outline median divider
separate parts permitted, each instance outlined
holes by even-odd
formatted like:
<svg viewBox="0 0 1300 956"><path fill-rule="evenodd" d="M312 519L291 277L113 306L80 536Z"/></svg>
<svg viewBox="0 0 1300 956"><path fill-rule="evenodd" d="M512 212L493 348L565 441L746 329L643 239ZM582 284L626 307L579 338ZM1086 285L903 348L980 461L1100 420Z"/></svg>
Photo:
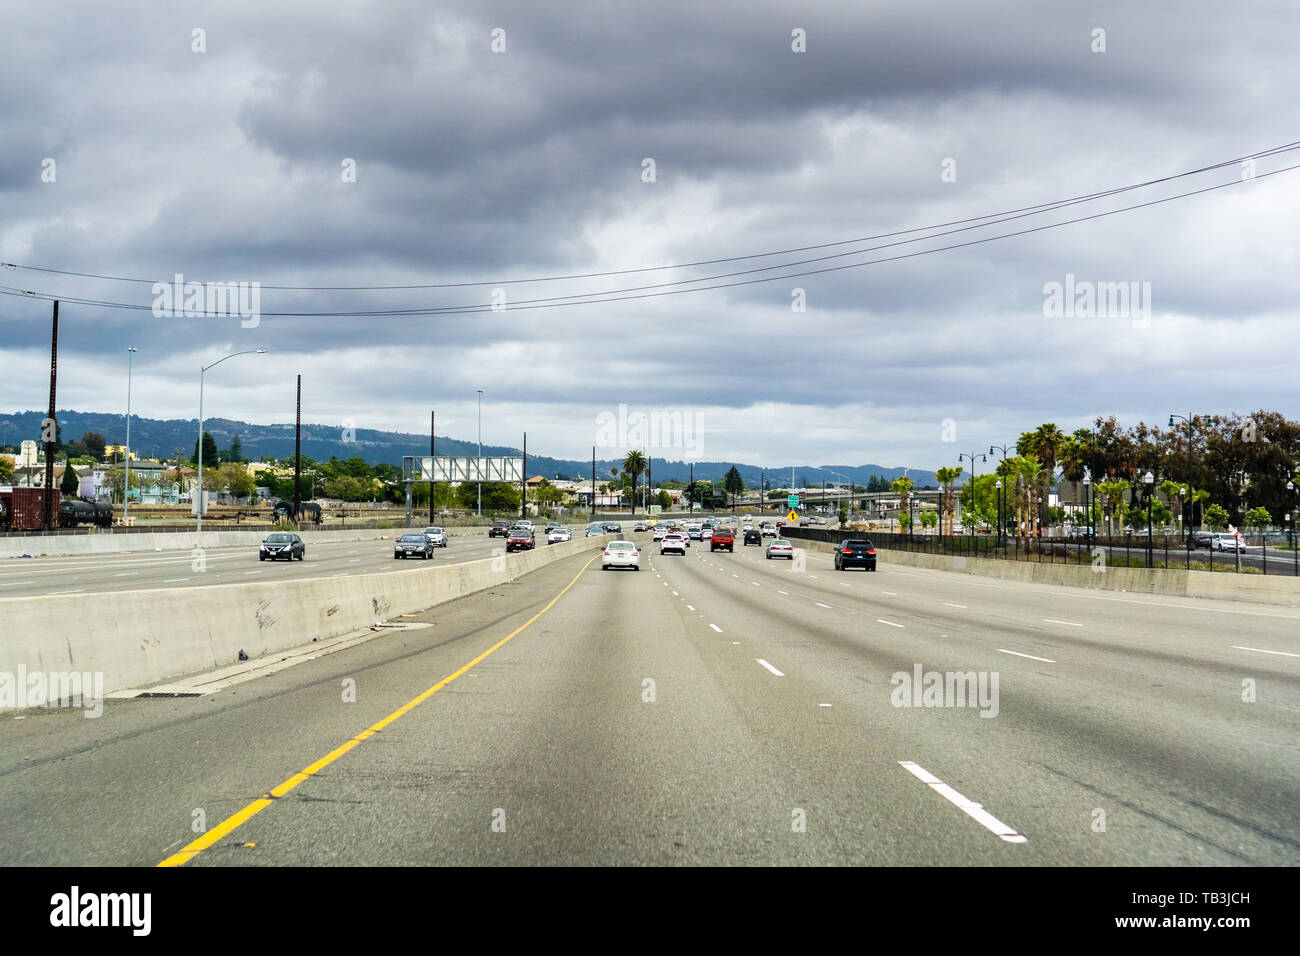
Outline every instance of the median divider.
<svg viewBox="0 0 1300 956"><path fill-rule="evenodd" d="M240 651L255 658L355 632L406 613L419 611L498 585L568 557L590 553L604 544L604 538L576 540L454 565L330 578L36 597L0 598L0 674L103 673L103 693L151 685L237 663ZM18 706L23 706L22 688L18 688Z"/></svg>

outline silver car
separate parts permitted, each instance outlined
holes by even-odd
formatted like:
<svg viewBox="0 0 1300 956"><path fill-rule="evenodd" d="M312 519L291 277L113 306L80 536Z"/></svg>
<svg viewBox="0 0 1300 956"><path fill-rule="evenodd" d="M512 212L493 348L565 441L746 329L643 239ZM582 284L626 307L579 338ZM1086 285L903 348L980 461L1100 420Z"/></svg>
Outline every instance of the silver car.
<svg viewBox="0 0 1300 956"><path fill-rule="evenodd" d="M550 544L570 541L572 537L571 529L562 526L551 529L547 536L547 543Z"/></svg>
<svg viewBox="0 0 1300 956"><path fill-rule="evenodd" d="M447 536L445 530L439 527L429 527L424 529L424 533L434 547L447 547Z"/></svg>

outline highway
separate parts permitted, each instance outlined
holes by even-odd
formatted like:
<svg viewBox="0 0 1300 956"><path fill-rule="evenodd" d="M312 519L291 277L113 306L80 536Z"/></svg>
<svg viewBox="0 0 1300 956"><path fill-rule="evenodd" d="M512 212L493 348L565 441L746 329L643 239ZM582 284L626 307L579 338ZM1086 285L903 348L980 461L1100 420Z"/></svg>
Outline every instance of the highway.
<svg viewBox="0 0 1300 956"><path fill-rule="evenodd" d="M96 865L545 864L1296 865L1300 856L1300 611L1012 583L890 565L885 552L879 573L833 572L830 555L807 552L805 570L763 558L759 548L660 557L648 542L642 571L601 571L595 550L405 619L405 628L200 697L106 701L99 720L53 708L5 716L0 743L0 863ZM962 706L923 706L899 686L920 672L976 672L995 693Z"/></svg>
<svg viewBox="0 0 1300 956"><path fill-rule="evenodd" d="M185 550L0 560L0 597L70 594L239 583L255 580L284 580L317 577L343 577L377 571L414 570L422 566L452 564L489 557L504 547L504 539L478 534L449 534L447 548L435 548L433 559L393 559L393 543L404 531L396 528L385 539L308 543L304 561L259 561L257 545L205 549L200 562ZM538 548L546 547L544 534L538 529Z"/></svg>

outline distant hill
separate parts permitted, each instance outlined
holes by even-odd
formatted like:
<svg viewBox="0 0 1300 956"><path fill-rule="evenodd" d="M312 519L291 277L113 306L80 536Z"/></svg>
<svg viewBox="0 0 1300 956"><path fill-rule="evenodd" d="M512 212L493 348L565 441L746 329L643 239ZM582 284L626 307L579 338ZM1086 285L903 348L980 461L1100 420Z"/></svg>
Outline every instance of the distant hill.
<svg viewBox="0 0 1300 956"><path fill-rule="evenodd" d="M386 462L400 465L403 456L427 454L428 436L357 428L347 441L341 425L303 424L302 429L302 454L317 460L360 457L369 463ZM285 458L294 455L294 423L262 425L211 417L203 423L223 450L237 434L246 458ZM132 416L132 446L138 457L173 458L178 454L192 456L199 426L197 420L156 420ZM99 432L111 444L125 444L125 419L124 415L60 410L57 415L65 442L79 439L85 432ZM0 444L17 446L25 439L38 440L44 411L26 411L0 415ZM530 452L527 467L529 475L584 479L591 478L591 461L557 459ZM737 462L695 462L694 477L718 482L734 465L748 486L758 486L764 473L760 467ZM864 487L873 474L889 480L902 476L905 470L869 464L854 466L832 464L827 466ZM651 464L655 481L688 480L692 470L688 462L654 457ZM439 435L435 441L438 455L464 456L476 454L478 444ZM794 467L796 485L814 487L840 479L811 465ZM768 488L789 486L791 469L787 467L767 471ZM609 480L611 467L621 467L621 458L597 460L597 482ZM938 484L933 472L911 469L908 473L918 487ZM494 456L520 455L517 447L483 445L483 454Z"/></svg>

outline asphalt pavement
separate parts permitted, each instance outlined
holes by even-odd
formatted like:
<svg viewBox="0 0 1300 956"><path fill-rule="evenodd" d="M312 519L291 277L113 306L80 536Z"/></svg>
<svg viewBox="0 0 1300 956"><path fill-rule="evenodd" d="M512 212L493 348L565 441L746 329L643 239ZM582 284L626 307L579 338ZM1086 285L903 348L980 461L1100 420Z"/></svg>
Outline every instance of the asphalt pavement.
<svg viewBox="0 0 1300 956"><path fill-rule="evenodd" d="M1300 857L1300 611L1016 583L892 565L883 551L878 573L833 571L830 555L805 551L796 562L768 561L758 547L660 557L646 534L642 571L602 571L595 551L403 620L371 640L193 698L108 700L99 719L56 708L4 716L0 744L0 861L7 864L362 865L443 864L1296 865Z"/></svg>

